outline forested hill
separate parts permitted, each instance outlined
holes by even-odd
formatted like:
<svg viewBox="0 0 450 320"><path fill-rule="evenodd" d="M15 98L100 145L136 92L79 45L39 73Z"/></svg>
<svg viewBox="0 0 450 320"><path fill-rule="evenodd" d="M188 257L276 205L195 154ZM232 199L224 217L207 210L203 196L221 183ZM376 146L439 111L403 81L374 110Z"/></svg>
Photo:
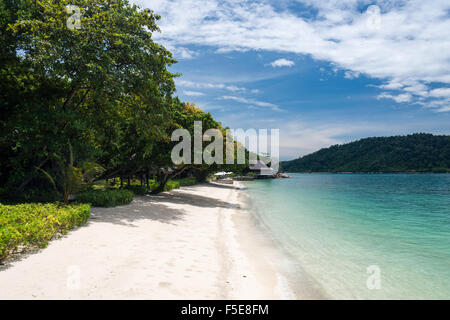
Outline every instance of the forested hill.
<svg viewBox="0 0 450 320"><path fill-rule="evenodd" d="M405 136L383 137L368 138L342 145L337 145L323 149L311 154L292 161L282 162L282 169L286 172L450 172L450 136L439 136L421 133Z"/></svg>

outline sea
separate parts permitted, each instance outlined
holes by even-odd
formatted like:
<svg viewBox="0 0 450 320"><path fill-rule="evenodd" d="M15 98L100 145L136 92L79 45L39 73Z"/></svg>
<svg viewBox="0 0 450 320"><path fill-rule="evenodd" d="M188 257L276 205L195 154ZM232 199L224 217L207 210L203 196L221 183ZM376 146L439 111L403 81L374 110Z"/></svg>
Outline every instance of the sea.
<svg viewBox="0 0 450 320"><path fill-rule="evenodd" d="M288 278L298 291L308 297L307 291L315 292L317 297L331 299L450 299L450 174L290 174L290 179L257 180L245 183L249 211L263 232L272 239L274 244L286 258L281 261Z"/></svg>

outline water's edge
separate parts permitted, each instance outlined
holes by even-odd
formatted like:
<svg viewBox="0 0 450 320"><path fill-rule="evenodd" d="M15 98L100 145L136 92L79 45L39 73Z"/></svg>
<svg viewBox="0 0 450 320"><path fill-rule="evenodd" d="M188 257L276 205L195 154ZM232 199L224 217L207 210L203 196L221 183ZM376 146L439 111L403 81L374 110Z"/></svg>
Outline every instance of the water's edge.
<svg viewBox="0 0 450 320"><path fill-rule="evenodd" d="M450 299L450 192L450 175L322 175L298 174L287 180L255 181L244 183L243 202L254 229L266 237L280 254L280 263L276 266L289 282L299 299ZM371 280L371 271L380 269L380 286L375 288L368 284Z"/></svg>
<svg viewBox="0 0 450 320"><path fill-rule="evenodd" d="M247 188L247 182L239 182L244 186L239 194L240 202L243 206L242 208L247 216L249 223L257 236L262 236L270 247L265 249L271 251L270 258L277 260L271 262L278 275L279 285L285 287L279 289L284 291L285 295L294 299L305 300L311 299L318 300L332 299L314 278L304 270L301 266L276 237L261 217Z"/></svg>

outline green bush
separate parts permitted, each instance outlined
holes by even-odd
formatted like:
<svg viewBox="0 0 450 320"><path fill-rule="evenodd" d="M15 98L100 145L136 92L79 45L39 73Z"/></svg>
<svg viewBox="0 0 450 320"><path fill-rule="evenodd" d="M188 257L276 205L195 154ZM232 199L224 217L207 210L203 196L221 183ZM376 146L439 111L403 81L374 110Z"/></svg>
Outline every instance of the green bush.
<svg viewBox="0 0 450 320"><path fill-rule="evenodd" d="M93 206L98 207L113 207L128 204L132 202L134 197L134 193L130 190L118 189L111 189L107 190L94 190L81 193L76 195L76 201L83 203L89 203Z"/></svg>
<svg viewBox="0 0 450 320"><path fill-rule="evenodd" d="M90 206L85 204L62 206L55 204L47 204L31 203L33 204L5 205L0 204L0 261L5 259L12 253L32 247L45 247L49 241L57 235L66 233L68 230L81 225L88 221L90 214Z"/></svg>
<svg viewBox="0 0 450 320"><path fill-rule="evenodd" d="M175 189L179 189L180 187L180 182L171 180L169 180L166 184L164 188L164 191L169 191Z"/></svg>
<svg viewBox="0 0 450 320"><path fill-rule="evenodd" d="M153 180L149 180L149 189L145 186L143 186L135 184L128 185L123 187L123 189L132 191L134 194L141 195L145 195L154 190L159 186L159 185L160 184ZM179 189L181 185L181 181L177 180L171 181L173 180L171 180L167 182L165 186L164 191L169 191L175 189Z"/></svg>
<svg viewBox="0 0 450 320"><path fill-rule="evenodd" d="M160 184L155 181L156 180L151 180L150 178L149 182L150 190L152 191L156 189L159 185Z"/></svg>
<svg viewBox="0 0 450 320"><path fill-rule="evenodd" d="M124 189L132 191L135 195L144 195L149 193L150 191L150 189L145 186L135 185L131 184L133 185L127 186L125 186Z"/></svg>
<svg viewBox="0 0 450 320"><path fill-rule="evenodd" d="M173 181L179 182L180 186L189 186L196 185L198 183L195 177L188 177L190 178L176 179Z"/></svg>

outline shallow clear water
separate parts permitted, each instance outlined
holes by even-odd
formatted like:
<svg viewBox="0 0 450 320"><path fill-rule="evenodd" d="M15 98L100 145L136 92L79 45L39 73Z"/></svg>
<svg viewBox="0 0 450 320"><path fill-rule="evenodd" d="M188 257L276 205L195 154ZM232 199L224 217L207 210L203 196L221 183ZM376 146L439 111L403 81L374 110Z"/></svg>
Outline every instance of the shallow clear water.
<svg viewBox="0 0 450 320"><path fill-rule="evenodd" d="M348 298L375 299L450 299L450 174L291 174L292 179L260 180L246 183L253 213L279 245L289 254L296 270L302 270L331 298L344 299ZM380 288L376 286L377 275L366 269L374 265L380 272Z"/></svg>

